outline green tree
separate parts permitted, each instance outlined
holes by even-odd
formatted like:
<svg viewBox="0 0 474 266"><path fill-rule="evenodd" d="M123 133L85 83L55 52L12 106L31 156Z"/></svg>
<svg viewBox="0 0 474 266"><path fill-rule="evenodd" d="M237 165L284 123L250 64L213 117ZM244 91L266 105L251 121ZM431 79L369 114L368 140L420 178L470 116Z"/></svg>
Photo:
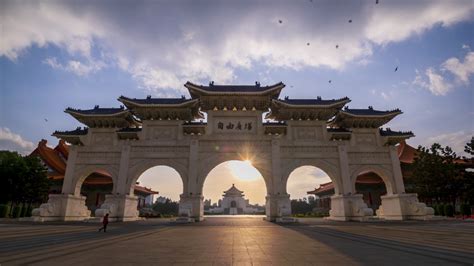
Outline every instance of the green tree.
<svg viewBox="0 0 474 266"><path fill-rule="evenodd" d="M34 202L40 202L44 201L48 193L49 187L49 181L47 177L46 169L37 157L22 157L19 153L8 151L0 151L0 203L6 203L10 202L14 205L21 203L26 203L30 204Z"/></svg>
<svg viewBox="0 0 474 266"><path fill-rule="evenodd" d="M464 198L464 202L471 206L474 205L474 171L473 173L474 167L474 136L472 136L470 142L466 143L464 150L469 156L470 157L465 157L463 158L469 168L464 171L464 186L465 186L463 198Z"/></svg>
<svg viewBox="0 0 474 266"><path fill-rule="evenodd" d="M472 160L473 155L474 157L474 136L472 137L471 138L470 142L466 143L465 148L464 146L464 151L472 157L470 159Z"/></svg>
<svg viewBox="0 0 474 266"><path fill-rule="evenodd" d="M47 169L43 165L41 161L38 157L34 156L29 156L24 158L25 162L28 167L28 174L24 179L26 180L23 192L24 199L23 197L24 202L28 202L30 203L37 202L43 202L47 199L48 193L50 186L50 181L47 176Z"/></svg>
<svg viewBox="0 0 474 266"><path fill-rule="evenodd" d="M21 192L21 186L19 185L23 183L23 177L25 177L28 170L25 162L22 156L16 152L4 151L0 151L0 203L15 202L19 200L19 195Z"/></svg>
<svg viewBox="0 0 474 266"><path fill-rule="evenodd" d="M177 216L179 211L179 203L171 200L168 197L164 203L159 202L155 202L152 208L152 209L160 214L165 215L172 215Z"/></svg>
<svg viewBox="0 0 474 266"><path fill-rule="evenodd" d="M429 148L418 146L418 154L414 161L412 178L408 179L410 189L419 194L421 198L430 199L434 199L438 202L450 203L455 204L457 198L462 196L465 189L465 178L463 165L458 163L459 158L453 150L449 146L443 147L439 143L435 143Z"/></svg>

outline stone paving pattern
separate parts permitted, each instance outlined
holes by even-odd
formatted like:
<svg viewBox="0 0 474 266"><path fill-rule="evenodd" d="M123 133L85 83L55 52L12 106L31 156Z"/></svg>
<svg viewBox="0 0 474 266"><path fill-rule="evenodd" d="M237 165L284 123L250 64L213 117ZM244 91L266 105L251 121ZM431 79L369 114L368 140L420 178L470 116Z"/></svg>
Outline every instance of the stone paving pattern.
<svg viewBox="0 0 474 266"><path fill-rule="evenodd" d="M373 222L369 223L345 222L331 222L320 219L301 219L300 223L292 225L280 225L264 221L260 218L242 217L238 218L218 217L208 217L204 222L192 224L175 225L164 219L154 219L146 221L110 224L107 233L98 233L99 224L81 223L56 223L40 224L8 223L4 222L0 224L0 265L28 264L33 265L229 265L474 265L474 222L446 221Z"/></svg>

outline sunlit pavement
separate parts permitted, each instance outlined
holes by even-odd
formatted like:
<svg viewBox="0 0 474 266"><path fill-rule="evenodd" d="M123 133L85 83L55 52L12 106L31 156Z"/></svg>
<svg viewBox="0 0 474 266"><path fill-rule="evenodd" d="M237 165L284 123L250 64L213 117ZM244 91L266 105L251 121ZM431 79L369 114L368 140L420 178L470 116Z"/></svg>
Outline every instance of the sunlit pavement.
<svg viewBox="0 0 474 266"><path fill-rule="evenodd" d="M474 261L474 223L456 221L376 222L371 223L341 222L331 222L320 219L301 219L301 223L290 225L280 225L264 221L261 217L248 216L244 217L206 217L205 222L179 225L172 224L166 219L151 219L146 221L110 224L107 233L98 233L99 224L81 223L56 223L42 224L4 223L0 224L0 265L25 264L62 265L122 265L126 264L183 265L472 265Z"/></svg>

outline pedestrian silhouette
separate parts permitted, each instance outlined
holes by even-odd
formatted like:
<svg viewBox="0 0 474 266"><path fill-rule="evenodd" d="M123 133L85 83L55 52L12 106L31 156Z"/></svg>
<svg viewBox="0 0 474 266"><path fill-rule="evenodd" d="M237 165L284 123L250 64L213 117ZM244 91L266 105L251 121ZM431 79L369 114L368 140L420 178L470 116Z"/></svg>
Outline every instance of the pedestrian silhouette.
<svg viewBox="0 0 474 266"><path fill-rule="evenodd" d="M99 227L99 231L100 233L103 229L104 231L105 232L106 232L106 228L108 224L108 220L109 214L107 213L103 218L102 222L103 226L100 228Z"/></svg>

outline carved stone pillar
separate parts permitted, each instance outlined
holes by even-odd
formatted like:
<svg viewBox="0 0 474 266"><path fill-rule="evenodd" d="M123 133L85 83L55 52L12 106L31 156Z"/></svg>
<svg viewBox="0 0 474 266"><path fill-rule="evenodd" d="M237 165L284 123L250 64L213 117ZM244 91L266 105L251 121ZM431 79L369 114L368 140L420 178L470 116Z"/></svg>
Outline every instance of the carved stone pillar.
<svg viewBox="0 0 474 266"><path fill-rule="evenodd" d="M204 197L201 195L186 195L182 194L181 196L180 194L179 211L179 216L184 217L192 218L196 221L201 221L205 218L203 218L204 214L204 205L203 201Z"/></svg>
<svg viewBox="0 0 474 266"><path fill-rule="evenodd" d="M272 195L269 194L266 198L266 220L271 221L275 221L280 218L286 217L290 217L291 215L291 207L290 194Z"/></svg>
<svg viewBox="0 0 474 266"><path fill-rule="evenodd" d="M66 170L64 180L63 179L62 192L64 194L74 194L79 195L80 193L80 186L78 190L77 188L77 184L73 183L76 181L74 175L76 166L77 154L78 154L77 150L77 146L73 145L71 145L69 149L69 157L68 155Z"/></svg>
<svg viewBox="0 0 474 266"><path fill-rule="evenodd" d="M101 217L105 216L105 214L109 213L109 221L132 221L139 220L139 213L137 209L138 201L138 197L136 196L125 195L121 194L117 195L108 194L103 204L95 212L95 217Z"/></svg>
<svg viewBox="0 0 474 266"><path fill-rule="evenodd" d="M426 204L418 202L417 194L413 193L401 194L397 194L391 195L381 196L382 202L381 206L377 211L377 216L389 220L424 220L432 218L434 214L434 209L425 205Z"/></svg>
<svg viewBox="0 0 474 266"><path fill-rule="evenodd" d="M41 222L46 221L79 221L84 220L90 218L90 212L87 208L85 204L86 197L82 196L76 196L68 194L50 194L49 197L48 202L41 204L39 208L33 209L32 214L32 220Z"/></svg>
<svg viewBox="0 0 474 266"><path fill-rule="evenodd" d="M345 221L353 220L358 221L362 221L367 219L373 216L373 210L367 206L363 200L363 194L355 194L353 195L335 195L331 197L331 205L330 216L328 219L332 220Z"/></svg>

